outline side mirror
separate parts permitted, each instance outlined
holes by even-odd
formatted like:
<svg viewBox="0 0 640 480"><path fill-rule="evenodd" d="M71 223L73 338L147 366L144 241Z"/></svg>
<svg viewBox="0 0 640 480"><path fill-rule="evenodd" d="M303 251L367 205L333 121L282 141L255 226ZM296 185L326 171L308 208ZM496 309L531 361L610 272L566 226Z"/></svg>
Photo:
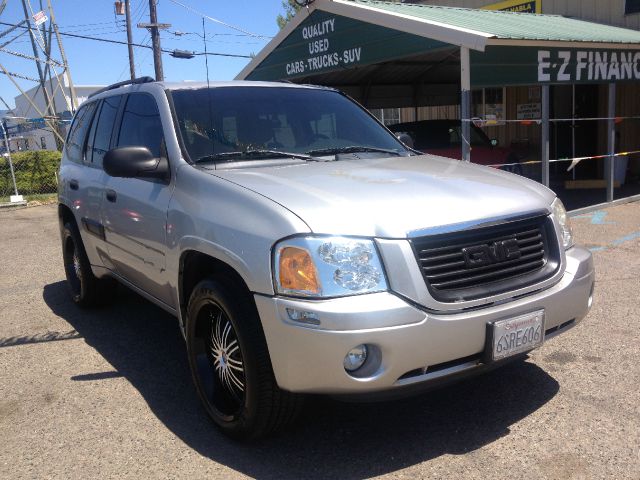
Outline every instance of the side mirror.
<svg viewBox="0 0 640 480"><path fill-rule="evenodd" d="M492 147L496 147L498 144L498 140L494 138L490 140L490 143Z"/></svg>
<svg viewBox="0 0 640 480"><path fill-rule="evenodd" d="M168 163L165 158L155 158L148 148L141 146L129 146L111 149L105 155L103 161L103 168L107 174L113 177L134 178L155 178L166 179L169 173Z"/></svg>
<svg viewBox="0 0 640 480"><path fill-rule="evenodd" d="M413 139L408 133L404 132L398 132L397 134L396 132L396 137L406 146L412 149L414 148L414 143Z"/></svg>

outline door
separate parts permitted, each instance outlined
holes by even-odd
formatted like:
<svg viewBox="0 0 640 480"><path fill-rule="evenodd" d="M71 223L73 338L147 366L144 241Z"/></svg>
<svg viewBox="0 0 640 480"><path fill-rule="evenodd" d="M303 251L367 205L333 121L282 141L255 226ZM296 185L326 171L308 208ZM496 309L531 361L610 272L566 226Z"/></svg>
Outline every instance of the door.
<svg viewBox="0 0 640 480"><path fill-rule="evenodd" d="M80 109L77 114L67 141L65 153L66 161L61 172L65 197L65 202L73 211L83 242L89 260L92 265L104 265L101 251L105 251L100 219L102 192L97 192L97 188L102 188L101 181L102 172L90 167L90 155L87 159L87 153L95 133L95 127L99 102L91 102Z"/></svg>
<svg viewBox="0 0 640 480"><path fill-rule="evenodd" d="M172 191L173 183L157 179L107 177L103 208L103 220L110 259L119 275L141 289L167 304L173 306L165 269L166 227L167 210ZM162 123L154 97L146 93L134 93L126 97L120 124L115 135L115 146L145 146L157 157L166 156Z"/></svg>
<svg viewBox="0 0 640 480"><path fill-rule="evenodd" d="M85 172L82 189L87 210L92 213L82 219L83 227L90 235L90 244L102 265L114 271L114 267L110 260L107 247L102 216L102 209L104 198L105 185L108 177L102 168L102 159L111 146L117 114L122 100L122 95L105 98L100 102L95 115L88 135L83 154L83 162L85 166Z"/></svg>

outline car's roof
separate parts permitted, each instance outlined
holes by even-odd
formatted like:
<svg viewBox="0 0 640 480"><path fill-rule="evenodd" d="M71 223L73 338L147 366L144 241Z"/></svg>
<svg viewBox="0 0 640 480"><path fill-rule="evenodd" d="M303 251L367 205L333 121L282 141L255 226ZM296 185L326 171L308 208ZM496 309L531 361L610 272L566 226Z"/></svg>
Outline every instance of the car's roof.
<svg viewBox="0 0 640 480"><path fill-rule="evenodd" d="M248 81L227 81L199 82L183 81L185 82L153 82L159 85L164 89L169 90L200 89L205 88L236 87L249 87L280 88L284 87L289 88L316 89L328 89L328 87L309 85L302 85L285 82Z"/></svg>
<svg viewBox="0 0 640 480"><path fill-rule="evenodd" d="M326 90L336 91L334 88L322 86L293 84L288 82L245 81L222 81L200 82L191 81L175 82L155 81L153 80L141 81L119 85L115 84L104 88L89 96L91 100L95 100L132 91L144 91L150 88L154 89L159 88L163 90L175 91L182 90L193 90L209 88L235 87L242 88L248 87L271 88L284 88L303 89Z"/></svg>

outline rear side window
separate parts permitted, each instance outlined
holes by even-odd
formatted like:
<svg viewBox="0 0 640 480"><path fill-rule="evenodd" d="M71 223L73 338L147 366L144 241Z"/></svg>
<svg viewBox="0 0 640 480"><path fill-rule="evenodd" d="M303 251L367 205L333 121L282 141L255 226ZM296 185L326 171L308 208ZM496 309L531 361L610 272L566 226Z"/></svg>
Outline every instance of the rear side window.
<svg viewBox="0 0 640 480"><path fill-rule="evenodd" d="M128 96L122 118L118 139L118 147L131 146L144 146L148 148L155 157L160 157L163 141L163 136L162 125L158 109L155 100L152 96L146 94L136 93Z"/></svg>
<svg viewBox="0 0 640 480"><path fill-rule="evenodd" d="M97 119L93 124L89 138L89 143L87 147L86 161L90 162L94 165L100 167L104 156L109 149L114 125L116 117L122 96L113 96L103 100Z"/></svg>
<svg viewBox="0 0 640 480"><path fill-rule="evenodd" d="M66 146L66 155L69 160L77 163L81 163L84 144L97 104L97 102L92 102L92 103L82 106L77 113L70 131Z"/></svg>

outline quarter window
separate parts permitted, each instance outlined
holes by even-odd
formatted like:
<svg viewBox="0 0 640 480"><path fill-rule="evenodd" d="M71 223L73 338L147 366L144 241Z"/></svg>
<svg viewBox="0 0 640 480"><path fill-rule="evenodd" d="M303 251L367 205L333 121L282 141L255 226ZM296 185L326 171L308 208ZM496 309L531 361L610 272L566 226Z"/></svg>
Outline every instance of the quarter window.
<svg viewBox="0 0 640 480"><path fill-rule="evenodd" d="M125 109L123 115L118 138L118 147L131 146L144 146L148 148L155 157L160 157L164 138L163 136L162 125L159 113L155 100L152 96L145 94L137 93L128 96Z"/></svg>
<svg viewBox="0 0 640 480"><path fill-rule="evenodd" d="M97 102L93 102L80 108L77 113L70 132L66 147L66 155L69 160L78 163L82 162L83 149L86 137L96 108Z"/></svg>

